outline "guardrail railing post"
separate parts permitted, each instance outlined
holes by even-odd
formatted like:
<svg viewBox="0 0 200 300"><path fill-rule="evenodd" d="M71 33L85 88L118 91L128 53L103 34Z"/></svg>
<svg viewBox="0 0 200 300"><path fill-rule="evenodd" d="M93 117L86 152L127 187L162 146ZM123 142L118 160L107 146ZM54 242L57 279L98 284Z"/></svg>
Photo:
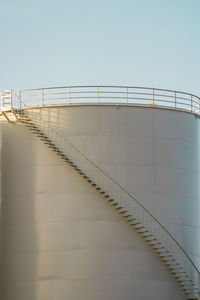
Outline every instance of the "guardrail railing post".
<svg viewBox="0 0 200 300"><path fill-rule="evenodd" d="M200 113L200 97L199 99L199 115Z"/></svg>
<svg viewBox="0 0 200 300"><path fill-rule="evenodd" d="M176 90L175 92L175 108L176 110L176 105L177 99Z"/></svg>
<svg viewBox="0 0 200 300"><path fill-rule="evenodd" d="M71 90L72 89L68 88L68 101L70 105L71 103Z"/></svg>
<svg viewBox="0 0 200 300"><path fill-rule="evenodd" d="M99 86L98 89L98 105L100 103L99 94Z"/></svg>
<svg viewBox="0 0 200 300"><path fill-rule="evenodd" d="M126 102L128 105L128 88L127 86L126 93Z"/></svg>
<svg viewBox="0 0 200 300"><path fill-rule="evenodd" d="M44 90L42 88L42 106L44 106Z"/></svg>
<svg viewBox="0 0 200 300"><path fill-rule="evenodd" d="M14 91L10 90L10 101L11 111L13 108L13 92Z"/></svg>
<svg viewBox="0 0 200 300"><path fill-rule="evenodd" d="M191 113L192 111L192 107L193 101L192 103L193 98L192 100L192 94L191 97Z"/></svg>
<svg viewBox="0 0 200 300"><path fill-rule="evenodd" d="M19 93L19 97L20 103L19 102L20 106L20 112L22 108L22 98L21 100L22 96L22 93L20 89Z"/></svg>
<svg viewBox="0 0 200 300"><path fill-rule="evenodd" d="M152 100L154 106L155 102L155 92L153 88L153 96L152 94L153 100L152 98L153 102Z"/></svg>

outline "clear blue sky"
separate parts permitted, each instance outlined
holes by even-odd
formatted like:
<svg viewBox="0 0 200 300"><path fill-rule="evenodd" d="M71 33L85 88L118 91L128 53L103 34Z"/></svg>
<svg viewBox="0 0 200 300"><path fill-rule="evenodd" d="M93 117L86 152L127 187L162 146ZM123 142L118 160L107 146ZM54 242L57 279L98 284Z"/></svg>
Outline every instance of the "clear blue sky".
<svg viewBox="0 0 200 300"><path fill-rule="evenodd" d="M54 1L48 0L0 0L0 7L0 89L12 88L16 90L30 88L66 85L108 85L112 84L156 87L174 89L191 92L200 95L200 0L92 0L58 0Z"/></svg>

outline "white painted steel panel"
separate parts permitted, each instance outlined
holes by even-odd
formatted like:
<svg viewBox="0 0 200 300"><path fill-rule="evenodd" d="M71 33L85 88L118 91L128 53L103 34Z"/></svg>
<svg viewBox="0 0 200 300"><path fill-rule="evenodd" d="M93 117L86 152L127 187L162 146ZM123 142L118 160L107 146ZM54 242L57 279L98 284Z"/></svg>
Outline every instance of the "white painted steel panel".
<svg viewBox="0 0 200 300"><path fill-rule="evenodd" d="M200 145L200 120L191 114L175 111L170 111L162 109L145 108L121 106L84 106L48 109L48 112L35 110L36 114L42 114L44 119L48 113L48 121L53 122L56 126L56 119L59 120L58 130L79 148L92 160L121 184L149 209L158 219L168 224L174 224L174 229L178 223L184 228L187 226L192 226L199 227L199 218L194 218L199 212L198 208L200 199L200 153L199 149ZM167 206L166 201L171 201L162 220L162 216L165 206ZM195 215L193 206L189 201L196 201L197 205ZM173 211L181 211L177 217ZM198 246L199 239L195 238L196 245ZM188 245L183 245L187 250ZM86 123L86 127L81 125ZM179 241L183 244L183 239Z"/></svg>
<svg viewBox="0 0 200 300"><path fill-rule="evenodd" d="M174 279L152 250L111 206L78 174L21 125L1 124L3 135L2 163L3 233L4 264L3 269L3 300L130 300L134 299L147 300L157 299L162 293L162 300L181 300L185 297L178 287ZM199 200L199 120L189 114L159 109L126 107L104 106L86 106L51 108L40 110L34 110L36 114L48 119L63 135L67 137L87 155L132 193L157 217L164 223L195 259L200 255L199 238L200 225L198 216Z"/></svg>

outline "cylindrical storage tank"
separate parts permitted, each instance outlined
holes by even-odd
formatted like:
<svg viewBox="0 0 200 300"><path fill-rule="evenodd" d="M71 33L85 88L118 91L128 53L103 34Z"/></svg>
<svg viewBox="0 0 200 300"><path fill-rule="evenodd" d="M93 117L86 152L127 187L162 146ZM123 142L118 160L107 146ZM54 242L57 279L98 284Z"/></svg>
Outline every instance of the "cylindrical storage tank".
<svg viewBox="0 0 200 300"><path fill-rule="evenodd" d="M162 300L181 300L187 298L174 277L156 253L142 237L110 203L75 170L55 152L22 124L9 124L1 117L2 143L1 163L2 181L2 245L3 259L2 300L130 300L134 299L147 300L157 299L162 294ZM154 216L164 225L190 256L199 268L200 245L199 240L200 233L199 212L200 199L199 184L200 156L199 152L200 140L199 119L189 113L153 107L137 107L133 105L89 104L87 105L77 105L36 108L31 112L36 121L40 119L52 126L60 136L66 138L87 157L103 170L132 195Z"/></svg>

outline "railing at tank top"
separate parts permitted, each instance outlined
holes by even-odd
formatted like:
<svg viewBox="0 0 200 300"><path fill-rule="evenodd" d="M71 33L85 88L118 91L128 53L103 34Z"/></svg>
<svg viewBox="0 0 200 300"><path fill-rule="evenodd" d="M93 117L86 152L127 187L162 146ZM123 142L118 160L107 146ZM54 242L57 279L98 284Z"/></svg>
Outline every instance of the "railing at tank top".
<svg viewBox="0 0 200 300"><path fill-rule="evenodd" d="M123 105L146 106L157 108L162 108L174 110L178 110L188 112L198 116L200 115L200 98L196 95L185 92L161 89L141 87L123 86L65 86L61 87L55 87L25 90L21 90L20 93L21 100L29 107L36 107L61 105L84 104L116 104Z"/></svg>

